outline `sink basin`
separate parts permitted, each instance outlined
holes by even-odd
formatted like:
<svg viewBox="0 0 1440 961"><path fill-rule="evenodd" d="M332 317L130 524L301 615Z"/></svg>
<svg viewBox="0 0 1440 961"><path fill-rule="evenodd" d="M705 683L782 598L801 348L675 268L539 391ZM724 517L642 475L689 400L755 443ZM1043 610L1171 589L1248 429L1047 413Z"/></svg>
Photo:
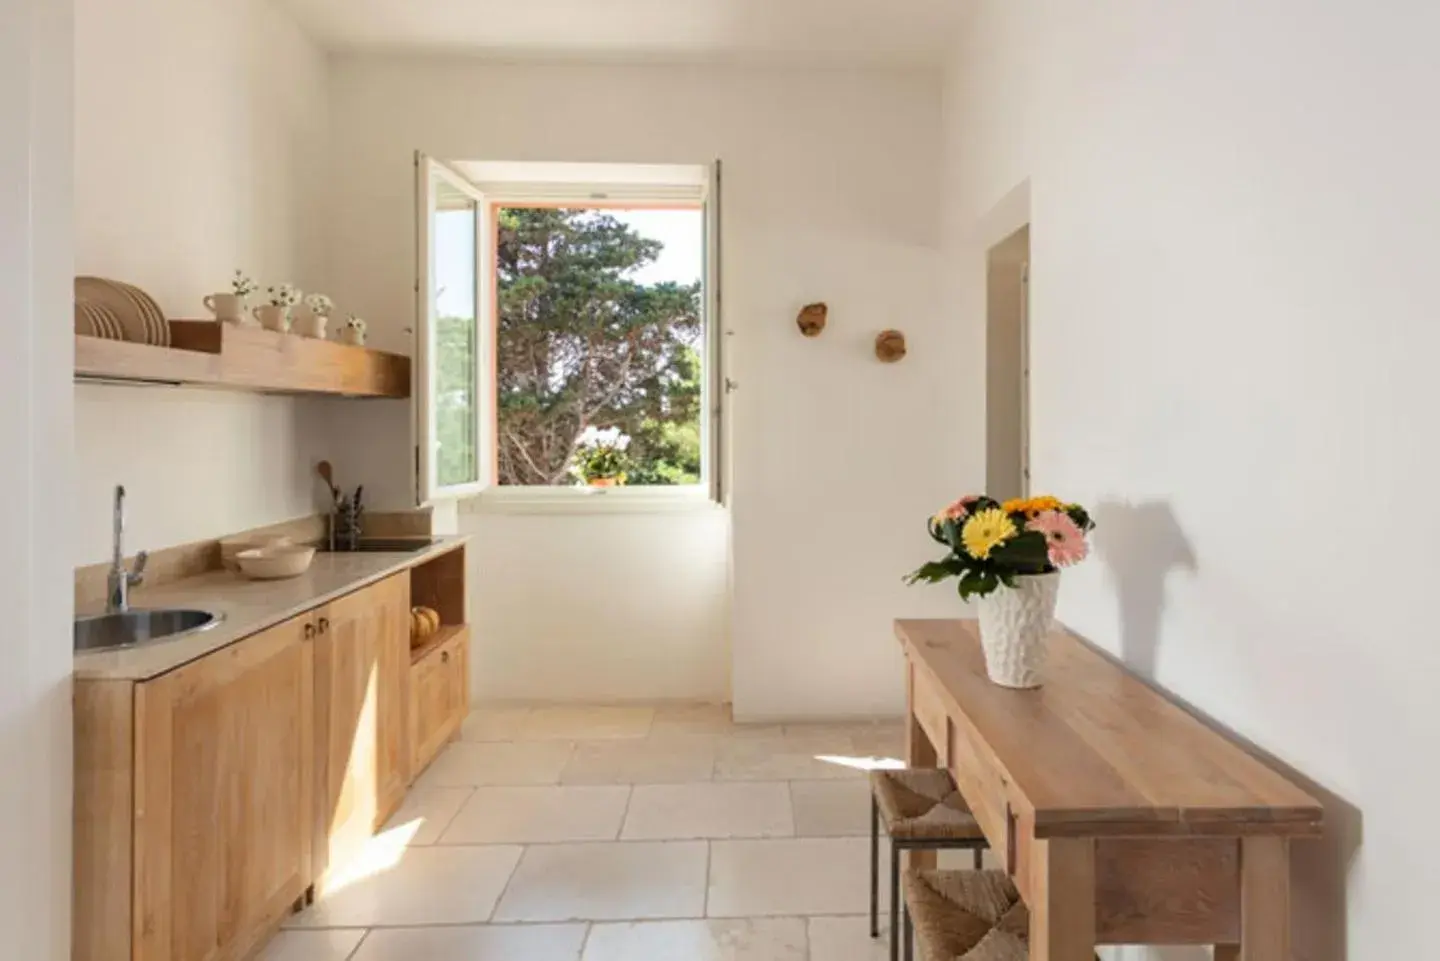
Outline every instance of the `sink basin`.
<svg viewBox="0 0 1440 961"><path fill-rule="evenodd" d="M221 622L222 616L204 610L174 609L140 610L133 609L122 613L112 613L76 619L74 623L74 649L78 652L124 648L155 640L168 639L213 628Z"/></svg>
<svg viewBox="0 0 1440 961"><path fill-rule="evenodd" d="M408 538L362 538L354 550L341 547L336 548L335 553L370 552L404 553L418 551L436 544L436 539L425 537ZM316 547L320 552L329 552L328 544L323 542Z"/></svg>

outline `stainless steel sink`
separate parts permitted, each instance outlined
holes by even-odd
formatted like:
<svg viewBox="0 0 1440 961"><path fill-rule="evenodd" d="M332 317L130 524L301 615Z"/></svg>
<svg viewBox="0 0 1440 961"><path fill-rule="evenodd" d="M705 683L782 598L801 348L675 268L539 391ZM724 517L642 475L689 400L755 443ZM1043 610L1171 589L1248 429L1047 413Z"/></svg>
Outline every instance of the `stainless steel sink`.
<svg viewBox="0 0 1440 961"><path fill-rule="evenodd" d="M341 546L336 546L335 553L364 552L406 553L421 550L437 543L437 539L426 537L415 537L411 538L363 538L358 541L358 546L352 549ZM321 552L329 552L328 543L322 541L316 548Z"/></svg>
<svg viewBox="0 0 1440 961"><path fill-rule="evenodd" d="M128 647L159 639L169 639L210 629L218 625L224 617L208 611L187 609L167 609L147 610L133 609L128 611L78 618L74 621L74 647L76 652L105 650Z"/></svg>

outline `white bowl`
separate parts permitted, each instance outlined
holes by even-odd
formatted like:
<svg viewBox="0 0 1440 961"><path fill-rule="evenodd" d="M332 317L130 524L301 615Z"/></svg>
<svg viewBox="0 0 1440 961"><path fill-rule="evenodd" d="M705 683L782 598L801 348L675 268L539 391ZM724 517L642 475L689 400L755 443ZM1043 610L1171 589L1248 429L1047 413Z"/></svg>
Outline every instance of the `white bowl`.
<svg viewBox="0 0 1440 961"><path fill-rule="evenodd" d="M282 579L301 575L308 569L315 555L315 547L299 545L278 545L269 547L242 551L236 554L236 560L242 574L253 579Z"/></svg>
<svg viewBox="0 0 1440 961"><path fill-rule="evenodd" d="M220 541L221 559L222 565L225 569L238 572L240 568L236 556L242 551L259 550L280 547L287 547L293 544L292 538L286 535L275 535L257 535L248 537L228 538Z"/></svg>

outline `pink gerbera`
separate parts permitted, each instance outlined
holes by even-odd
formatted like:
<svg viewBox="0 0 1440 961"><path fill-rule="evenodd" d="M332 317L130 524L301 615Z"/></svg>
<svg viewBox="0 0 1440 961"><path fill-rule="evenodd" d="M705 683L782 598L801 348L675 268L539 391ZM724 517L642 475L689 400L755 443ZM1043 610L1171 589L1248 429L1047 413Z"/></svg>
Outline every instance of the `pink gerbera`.
<svg viewBox="0 0 1440 961"><path fill-rule="evenodd" d="M1084 560L1088 554L1088 546L1083 531L1064 511L1043 511L1026 523L1027 530L1036 531L1044 535L1047 543L1049 562L1057 568L1070 566Z"/></svg>
<svg viewBox="0 0 1440 961"><path fill-rule="evenodd" d="M949 520L959 521L967 516L970 508L979 498L974 495L967 495L957 500L940 511L934 518L937 523Z"/></svg>

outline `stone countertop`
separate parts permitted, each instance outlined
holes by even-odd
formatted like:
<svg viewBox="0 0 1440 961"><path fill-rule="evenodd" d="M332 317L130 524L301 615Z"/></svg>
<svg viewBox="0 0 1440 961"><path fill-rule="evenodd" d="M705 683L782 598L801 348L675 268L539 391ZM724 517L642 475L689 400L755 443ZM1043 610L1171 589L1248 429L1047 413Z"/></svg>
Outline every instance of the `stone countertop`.
<svg viewBox="0 0 1440 961"><path fill-rule="evenodd" d="M131 591L132 608L196 608L224 615L222 623L208 630L170 640L160 640L118 650L77 653L74 658L75 679L148 680L400 571L415 567L466 543L468 536L438 537L433 545L413 552L317 553L309 571L296 578L266 581L250 580L237 573L220 570L150 588L140 587ZM102 609L81 609L77 617L102 613Z"/></svg>

